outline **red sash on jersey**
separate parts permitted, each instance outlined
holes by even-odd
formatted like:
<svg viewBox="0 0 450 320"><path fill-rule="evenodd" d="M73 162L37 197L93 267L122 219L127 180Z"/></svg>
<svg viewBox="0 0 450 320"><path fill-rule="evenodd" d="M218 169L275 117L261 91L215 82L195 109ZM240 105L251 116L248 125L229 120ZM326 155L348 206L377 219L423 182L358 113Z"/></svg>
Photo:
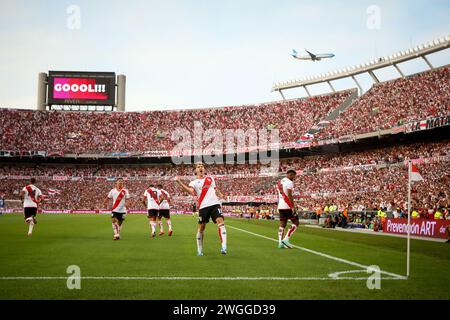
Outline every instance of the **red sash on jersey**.
<svg viewBox="0 0 450 320"><path fill-rule="evenodd" d="M33 191L33 190L30 185L28 185L25 187L28 193L28 195L31 199L31 200L37 204L38 204L38 203L34 196Z"/></svg>
<svg viewBox="0 0 450 320"><path fill-rule="evenodd" d="M206 177L202 187L202 190L200 195L198 199L198 208L200 208L203 201L212 183L212 178L210 177Z"/></svg>
<svg viewBox="0 0 450 320"><path fill-rule="evenodd" d="M147 188L147 193L149 193L154 200L158 205L160 204L158 199L154 191L150 188L148 190Z"/></svg>
<svg viewBox="0 0 450 320"><path fill-rule="evenodd" d="M167 195L164 191L161 190L161 194L164 199L163 198L163 202L165 199L168 203L169 201L169 199Z"/></svg>
<svg viewBox="0 0 450 320"><path fill-rule="evenodd" d="M116 209L122 200L126 193L126 190L124 189L123 188L117 197L113 205L112 210L113 212Z"/></svg>
<svg viewBox="0 0 450 320"><path fill-rule="evenodd" d="M277 188L280 193L282 196L287 205L288 205L292 210L293 206L291 202L285 193L284 194L283 188L280 180L277 185Z"/></svg>

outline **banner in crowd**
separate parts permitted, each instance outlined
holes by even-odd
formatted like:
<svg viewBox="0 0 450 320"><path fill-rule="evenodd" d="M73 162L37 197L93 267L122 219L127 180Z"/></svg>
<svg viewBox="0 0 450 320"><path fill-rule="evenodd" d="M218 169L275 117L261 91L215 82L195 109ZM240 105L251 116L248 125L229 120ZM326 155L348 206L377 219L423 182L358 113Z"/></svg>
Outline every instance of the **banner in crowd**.
<svg viewBox="0 0 450 320"><path fill-rule="evenodd" d="M54 175L52 178L53 181L68 181L69 179L69 177L68 176L58 175Z"/></svg>
<svg viewBox="0 0 450 320"><path fill-rule="evenodd" d="M111 214L111 211L101 210L68 210L50 209L45 210L39 210L38 213L41 214ZM191 215L193 214L192 210L171 210L170 214L183 215ZM128 214L146 214L149 213L145 210L128 210ZM240 214L229 212L223 212L223 215L229 217L233 216L236 217ZM5 213L10 213L19 212L23 209L9 209L2 212Z"/></svg>
<svg viewBox="0 0 450 320"><path fill-rule="evenodd" d="M411 133L411 132L415 132L423 130L428 130L440 127L442 127L450 125L450 115L446 115L448 116L444 116L431 118L424 120L411 122L407 124L406 125L406 132Z"/></svg>
<svg viewBox="0 0 450 320"><path fill-rule="evenodd" d="M339 137L338 141L341 143L345 143L354 141L355 140L355 136L353 135L347 135Z"/></svg>
<svg viewBox="0 0 450 320"><path fill-rule="evenodd" d="M29 175L0 175L0 179L17 180L29 180L33 177ZM32 176L35 178L39 181L46 181L51 179L53 177L45 176Z"/></svg>
<svg viewBox="0 0 450 320"><path fill-rule="evenodd" d="M266 196L230 196L226 197L226 202L245 203L255 202L262 203L260 202L269 203L276 203L278 200L278 196L268 195Z"/></svg>
<svg viewBox="0 0 450 320"><path fill-rule="evenodd" d="M47 156L47 152L45 151L18 151L4 150L0 150L0 157L45 157Z"/></svg>
<svg viewBox="0 0 450 320"><path fill-rule="evenodd" d="M450 161L450 156L433 156L435 157L425 158L415 159L411 160L412 164L427 164L432 163L445 162ZM404 163L405 166L409 165L408 164L408 160L405 160Z"/></svg>
<svg viewBox="0 0 450 320"><path fill-rule="evenodd" d="M411 219L411 230L410 232L411 236L416 236L432 238L436 238L445 239L446 235L445 231L448 226L450 226L450 220L437 220L415 219ZM397 234L406 235L408 228L408 219L397 219L387 218L383 225L383 232L391 234Z"/></svg>

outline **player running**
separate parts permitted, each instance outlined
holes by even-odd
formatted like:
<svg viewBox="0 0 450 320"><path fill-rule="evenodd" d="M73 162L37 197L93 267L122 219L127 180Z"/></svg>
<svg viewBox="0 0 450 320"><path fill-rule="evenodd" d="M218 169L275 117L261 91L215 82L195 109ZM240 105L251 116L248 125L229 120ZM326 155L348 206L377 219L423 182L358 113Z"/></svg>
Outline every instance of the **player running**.
<svg viewBox="0 0 450 320"><path fill-rule="evenodd" d="M279 248L293 248L289 241L291 237L296 230L299 224L299 220L298 216L296 212L297 211L293 196L294 183L293 182L296 176L296 171L293 169L288 169L287 176L277 183L277 188L279 200L278 203L278 209L280 217L280 225L278 233ZM287 224L287 220L291 220L292 225L285 237L283 238L285 230Z"/></svg>
<svg viewBox="0 0 450 320"><path fill-rule="evenodd" d="M124 188L124 180L121 178L117 178L115 187L110 191L104 201L104 207L107 207L108 199L113 199L113 204L111 208L111 214L112 226L114 235L113 240L120 240L120 235L121 227L125 218L127 211L127 201L130 197L128 190Z"/></svg>
<svg viewBox="0 0 450 320"><path fill-rule="evenodd" d="M197 250L198 256L203 256L203 237L205 228L211 217L218 226L218 230L221 243L221 253L225 255L227 252L227 235L221 208L221 203L217 195L223 198L222 193L217 188L214 178L205 175L205 168L203 163L196 163L195 170L196 179L192 181L187 185L182 182L179 177L175 177L175 181L179 184L184 191L198 197L199 220L198 225L198 230L196 238L197 240Z"/></svg>
<svg viewBox="0 0 450 320"><path fill-rule="evenodd" d="M148 210L148 214L147 215L148 219L151 229L151 238L155 237L157 219L159 214L160 205L159 202L160 192L159 190L155 188L153 184L151 184L148 189L145 190L143 200L144 205L146 205ZM160 235L164 234L164 232L160 233Z"/></svg>
<svg viewBox="0 0 450 320"><path fill-rule="evenodd" d="M164 190L162 185L160 183L157 187L160 193L159 200L159 212L158 217L157 219L159 224L160 230L160 235L163 235L164 233L162 218L165 218L165 220L168 226L168 235L171 236L172 234L172 226L170 218L170 202L171 202L169 193L165 190Z"/></svg>
<svg viewBox="0 0 450 320"><path fill-rule="evenodd" d="M21 190L20 195L23 201L24 215L25 223L29 224L28 236L31 236L33 231L34 225L37 224L36 216L37 214L38 206L42 198L42 193L40 189L35 186L36 180L31 177L30 184L26 186Z"/></svg>

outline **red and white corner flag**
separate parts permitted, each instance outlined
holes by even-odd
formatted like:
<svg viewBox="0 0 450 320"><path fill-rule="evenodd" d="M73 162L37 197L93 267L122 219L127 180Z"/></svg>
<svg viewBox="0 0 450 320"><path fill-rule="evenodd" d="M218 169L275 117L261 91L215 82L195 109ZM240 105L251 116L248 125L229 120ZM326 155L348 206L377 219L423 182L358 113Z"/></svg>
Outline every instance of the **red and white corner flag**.
<svg viewBox="0 0 450 320"><path fill-rule="evenodd" d="M411 181L424 181L424 180L417 167L413 163L411 166Z"/></svg>

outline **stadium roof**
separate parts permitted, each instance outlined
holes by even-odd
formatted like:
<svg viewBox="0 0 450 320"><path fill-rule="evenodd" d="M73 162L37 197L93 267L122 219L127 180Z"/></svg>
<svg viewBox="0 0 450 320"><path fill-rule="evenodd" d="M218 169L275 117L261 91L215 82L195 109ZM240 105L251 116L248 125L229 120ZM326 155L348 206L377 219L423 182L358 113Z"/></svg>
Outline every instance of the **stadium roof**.
<svg viewBox="0 0 450 320"><path fill-rule="evenodd" d="M375 70L391 66L393 66L403 78L405 76L397 64L410 60L421 58L426 62L430 69L434 69L426 56L433 53L447 49L450 45L450 34L444 38L441 38L425 44L420 45L414 48L398 52L389 56L381 57L365 63L359 64L354 66L325 73L319 75L296 80L278 83L273 86L272 92L277 91L284 97L282 91L285 90L303 87L310 96L307 86L326 82L334 93L335 90L330 81L351 77L362 92L362 88L354 76L364 73L369 73L376 84L380 82L373 72Z"/></svg>

